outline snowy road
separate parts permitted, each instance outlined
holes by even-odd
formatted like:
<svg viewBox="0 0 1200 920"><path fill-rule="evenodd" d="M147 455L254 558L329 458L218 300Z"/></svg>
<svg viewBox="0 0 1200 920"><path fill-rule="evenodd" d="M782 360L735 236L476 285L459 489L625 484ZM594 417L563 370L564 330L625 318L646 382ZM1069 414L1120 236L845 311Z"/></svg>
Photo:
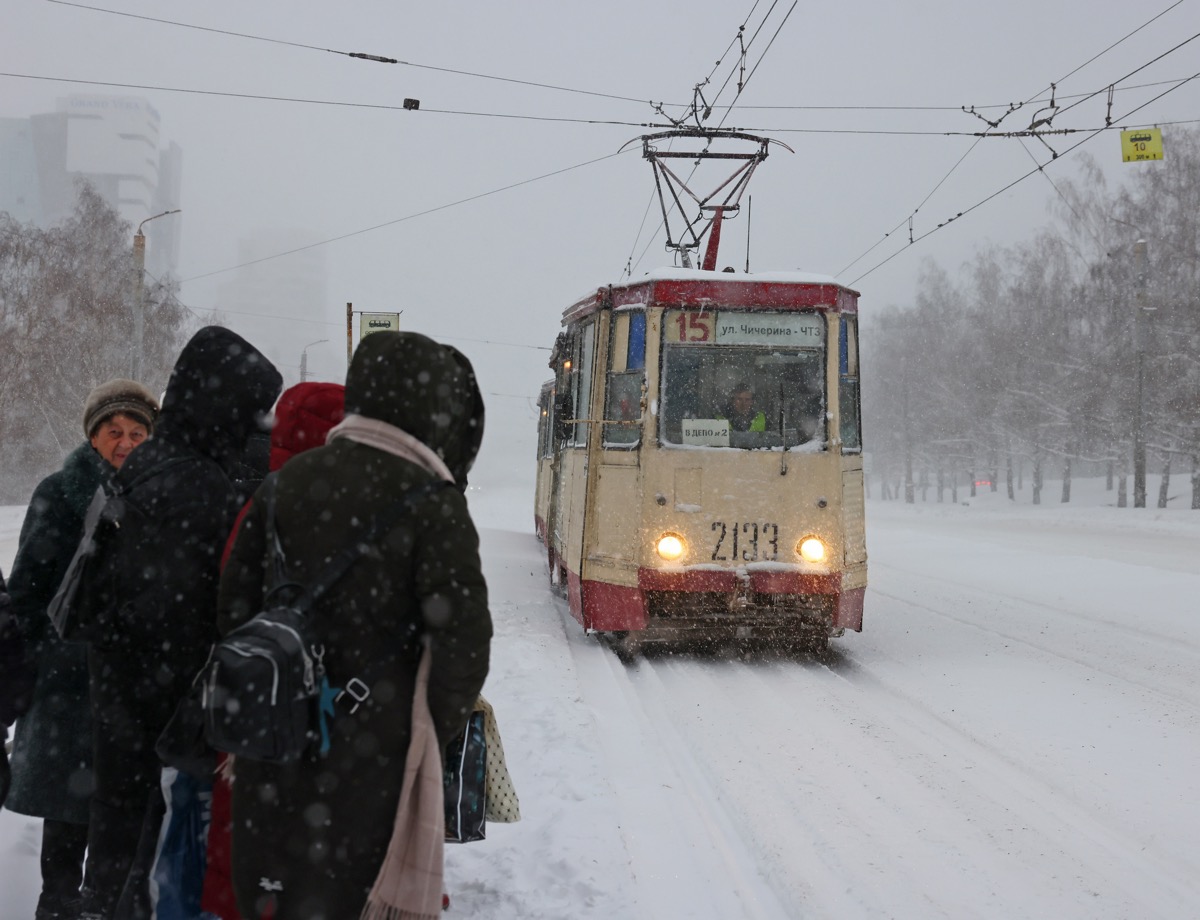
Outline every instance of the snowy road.
<svg viewBox="0 0 1200 920"><path fill-rule="evenodd" d="M488 841L446 852L453 918L626 918L630 920L826 918L1187 918L1200 916L1200 780L1200 512L1105 509L1103 492L1069 507L1014 508L982 498L970 507L869 505L871 575L865 632L835 641L827 658L737 661L669 657L626 666L579 630L546 586L542 554L525 527L527 494L503 490L471 496L482 530L497 635L486 693L495 706L525 817L518 825L490 827ZM36 862L32 821L0 814L0 889L29 896L0 902L0 919L31 916ZM0 562L8 563L11 545L0 541Z"/></svg>
<svg viewBox="0 0 1200 920"><path fill-rule="evenodd" d="M1129 533L1125 524L1106 536L1094 521L1072 539L998 519L968 526L953 516L913 518L912 510L873 506L872 579L867 633L842 640L828 660L730 662L678 659L647 661L627 670L567 626L582 699L592 713L636 882L639 917L1189 917L1200 911L1200 862L1195 853L1200 814L1200 692L1196 679L1200 634L1193 615L1200 566L1197 537Z"/></svg>

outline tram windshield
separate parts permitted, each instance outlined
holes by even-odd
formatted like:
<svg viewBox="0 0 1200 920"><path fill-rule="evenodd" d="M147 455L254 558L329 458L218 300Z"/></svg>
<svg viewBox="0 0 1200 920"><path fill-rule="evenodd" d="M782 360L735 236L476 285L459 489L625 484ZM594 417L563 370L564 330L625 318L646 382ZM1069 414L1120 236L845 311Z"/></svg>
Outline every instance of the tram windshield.
<svg viewBox="0 0 1200 920"><path fill-rule="evenodd" d="M747 449L788 448L825 439L825 320L819 313L708 310L702 311L669 311L664 318L664 354L660 396L660 436L666 444Z"/></svg>

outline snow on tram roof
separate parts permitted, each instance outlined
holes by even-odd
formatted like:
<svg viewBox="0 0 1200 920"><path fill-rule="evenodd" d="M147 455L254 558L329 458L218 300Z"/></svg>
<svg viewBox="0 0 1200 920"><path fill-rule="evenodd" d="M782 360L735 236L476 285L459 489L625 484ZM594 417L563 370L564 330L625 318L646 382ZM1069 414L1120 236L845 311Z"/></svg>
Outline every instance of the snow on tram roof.
<svg viewBox="0 0 1200 920"><path fill-rule="evenodd" d="M609 289L613 294L613 305L618 308L628 308L651 300L693 304L720 303L735 307L755 309L794 309L817 306L834 307L850 313L856 312L858 293L832 276L806 272L774 272L746 273L665 267L652 270L641 276L589 291L562 312L564 324L576 321L596 310Z"/></svg>
<svg viewBox="0 0 1200 920"><path fill-rule="evenodd" d="M741 272L708 271L675 267L661 267L652 270L640 278L630 279L623 284L635 284L643 281L664 280L710 280L732 282L798 283L835 285L844 288L848 287L833 276L810 272L792 271L758 272L747 273Z"/></svg>

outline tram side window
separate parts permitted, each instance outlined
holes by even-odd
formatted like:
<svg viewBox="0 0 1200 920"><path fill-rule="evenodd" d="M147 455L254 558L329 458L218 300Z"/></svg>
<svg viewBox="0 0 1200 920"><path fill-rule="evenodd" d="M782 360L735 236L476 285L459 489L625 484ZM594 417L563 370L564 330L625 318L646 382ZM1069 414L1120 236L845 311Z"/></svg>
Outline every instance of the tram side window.
<svg viewBox="0 0 1200 920"><path fill-rule="evenodd" d="M645 312L614 314L611 326L609 355L610 359L605 398L605 420L611 424L604 425L604 445L609 446L632 446L640 442L641 420L641 405L645 358Z"/></svg>
<svg viewBox="0 0 1200 920"><path fill-rule="evenodd" d="M590 322L576 339L577 347L571 372L571 387L575 424L571 439L572 446L585 446L588 442L589 420L591 416L592 377L594 362L595 324Z"/></svg>
<svg viewBox="0 0 1200 920"><path fill-rule="evenodd" d="M538 448L538 457L547 459L553 455L554 440L553 435L555 424L553 413L554 403L553 390L544 391L539 401Z"/></svg>
<svg viewBox="0 0 1200 920"><path fill-rule="evenodd" d="M840 421L840 435L843 453L855 453L862 449L860 414L859 366L857 319L843 316L840 320L839 331L839 391L838 398Z"/></svg>

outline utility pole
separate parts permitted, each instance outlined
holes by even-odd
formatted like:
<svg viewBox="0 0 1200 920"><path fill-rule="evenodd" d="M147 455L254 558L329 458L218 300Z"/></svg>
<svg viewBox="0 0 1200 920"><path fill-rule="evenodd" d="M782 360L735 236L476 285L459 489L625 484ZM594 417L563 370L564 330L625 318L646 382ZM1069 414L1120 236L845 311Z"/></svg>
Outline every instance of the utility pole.
<svg viewBox="0 0 1200 920"><path fill-rule="evenodd" d="M179 213L181 209L173 209L152 216L144 220L139 224L133 240L134 288L132 309L133 321L133 342L131 366L131 379L141 382L143 367L144 320L145 311L144 292L145 256L146 239L141 228L149 221L172 214Z"/></svg>
<svg viewBox="0 0 1200 920"><path fill-rule="evenodd" d="M134 280L134 288L132 310L133 316L131 374L131 379L140 382L142 374L144 330L144 277L145 255L145 238L140 225L133 239Z"/></svg>
<svg viewBox="0 0 1200 920"><path fill-rule="evenodd" d="M1147 245L1145 239L1139 239L1134 246L1135 267L1137 288L1135 306L1136 383L1134 415L1133 470L1134 475L1133 504L1135 508L1145 508L1146 502L1145 413L1144 408L1144 373L1146 305L1146 267Z"/></svg>

